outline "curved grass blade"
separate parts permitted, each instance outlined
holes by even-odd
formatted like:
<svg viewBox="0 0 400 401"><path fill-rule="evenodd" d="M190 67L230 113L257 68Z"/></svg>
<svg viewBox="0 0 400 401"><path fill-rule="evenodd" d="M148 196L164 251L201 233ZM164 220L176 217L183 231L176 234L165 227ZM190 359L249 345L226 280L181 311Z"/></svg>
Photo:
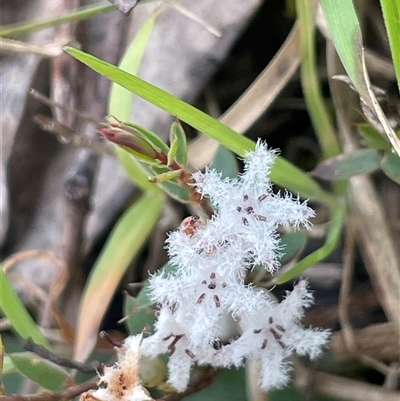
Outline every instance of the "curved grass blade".
<svg viewBox="0 0 400 401"><path fill-rule="evenodd" d="M147 82L93 56L71 47L66 47L65 51L97 72L103 75L148 101L175 116L200 131L215 139L227 148L240 156L244 156L246 151L255 149L255 142L241 135L222 123L196 108ZM335 202L334 197L320 187L317 182L292 164L283 159L278 157L271 173L271 180L280 185L294 192L298 192L304 197L321 201L331 204Z"/></svg>
<svg viewBox="0 0 400 401"><path fill-rule="evenodd" d="M122 59L120 65L120 69L135 74L138 69L153 28L158 13L157 8L144 23L137 33ZM119 85L113 82L111 86L108 109L109 114L115 117L119 120L126 121L130 121L130 117L133 98L131 92ZM142 167L140 163L136 160L124 150L117 146L115 146L116 155L132 180L143 190L150 190L154 188L154 184L149 183L146 172Z"/></svg>
<svg viewBox="0 0 400 401"><path fill-rule="evenodd" d="M143 24L132 41L125 53L119 65L120 69L131 74L136 74L138 70L146 48L158 14L158 10L157 8ZM116 117L120 120L125 121L130 121L133 96L132 92L126 89L122 86L112 82L110 93L108 107L109 114Z"/></svg>
<svg viewBox="0 0 400 401"><path fill-rule="evenodd" d="M208 115L181 100L145 81L95 57L85 53L77 49L67 46L65 51L97 72L105 76L109 79L164 110L192 126L196 129L209 135L236 153L243 156L245 151L254 149L255 145L253 141L245 137L241 136L231 129Z"/></svg>
<svg viewBox="0 0 400 401"><path fill-rule="evenodd" d="M397 83L400 91L400 27L400 4L398 0L382 0L380 1L388 37L392 55L395 72L396 73Z"/></svg>
<svg viewBox="0 0 400 401"><path fill-rule="evenodd" d="M36 343L44 346L49 347L48 341L40 331L38 327L31 317L23 304L15 292L4 271L0 265L0 308L4 314L10 321L14 330L23 338L26 339L31 338Z"/></svg>
<svg viewBox="0 0 400 401"><path fill-rule="evenodd" d="M164 197L161 191L156 190L146 192L139 200L126 211L114 228L96 263L90 276L81 302L77 327L77 334L74 358L81 361L86 359L96 342L101 321L112 297L121 279L132 260L137 254L157 221L164 203Z"/></svg>
<svg viewBox="0 0 400 401"><path fill-rule="evenodd" d="M371 86L365 63L364 50L359 22L354 7L352 0L342 0L339 2L336 0L321 0L321 5L330 30L335 48L344 67L353 85L356 89L365 107L374 115L381 125L391 144L400 156L400 140L389 123L378 102Z"/></svg>
<svg viewBox="0 0 400 401"><path fill-rule="evenodd" d="M315 24L313 20L313 13L312 8L316 6L316 2L311 2L308 0L297 0L296 5L300 30L300 46L302 58L301 67L301 81L308 112L310 116L317 137L321 147L324 159L330 158L340 153L340 148L333 125L326 105L322 93L317 70L315 43Z"/></svg>

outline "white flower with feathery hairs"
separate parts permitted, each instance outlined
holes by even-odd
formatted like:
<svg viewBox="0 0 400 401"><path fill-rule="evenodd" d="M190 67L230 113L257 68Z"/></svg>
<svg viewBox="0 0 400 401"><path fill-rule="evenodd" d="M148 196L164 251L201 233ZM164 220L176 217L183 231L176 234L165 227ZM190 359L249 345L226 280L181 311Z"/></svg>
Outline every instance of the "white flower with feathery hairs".
<svg viewBox="0 0 400 401"><path fill-rule="evenodd" d="M216 214L204 225L196 217L188 218L178 231L171 233L167 242L171 262L176 268L174 273L153 276L150 281L150 296L161 307L155 334L143 340L142 351L144 355L154 356L165 353L169 355L169 383L182 392L188 385L191 368L194 364L207 364L218 367L241 366L247 358L258 360L261 367L260 386L266 390L284 385L288 379L288 364L284 359L293 353L318 357L329 336L327 331L302 328L300 322L304 309L312 304L312 297L307 290L305 281L300 281L281 303L274 302L267 292L244 284L246 272L256 265L262 265L272 273L279 267L278 259L281 251L277 231L279 225L310 228L309 219L314 216L313 210L286 191L283 196L273 193L269 175L277 153L268 149L264 143L259 141L254 152L246 153L244 172L236 179L222 179L220 174L212 170L193 174L194 186L201 195L209 197L216 208Z"/></svg>
<svg viewBox="0 0 400 401"><path fill-rule="evenodd" d="M118 361L114 366L108 367L104 367L103 373L100 377L98 382L99 388L85 393L81 397L82 401L154 401L142 386L139 376L139 365L141 354L141 349L142 335L131 336L126 339L122 347L118 349Z"/></svg>
<svg viewBox="0 0 400 401"><path fill-rule="evenodd" d="M263 142L259 141L254 152L247 152L245 159L244 173L240 175L238 179L221 179L221 174L213 170L207 169L205 173L198 172L193 175L197 191L203 195L208 197L217 209L217 213L204 230L198 233L198 241L210 245L218 241L222 242L226 241L234 247L239 246L243 253L243 257L250 260L246 262L252 266L259 264L264 265L269 271L273 272L279 267L278 260L280 253L279 242L276 231L280 225L298 227L302 225L308 228L310 218L314 217L314 211L307 206L306 202L302 203L288 192L275 194L272 191L272 184L269 178L270 171L276 157L276 152L269 150Z"/></svg>

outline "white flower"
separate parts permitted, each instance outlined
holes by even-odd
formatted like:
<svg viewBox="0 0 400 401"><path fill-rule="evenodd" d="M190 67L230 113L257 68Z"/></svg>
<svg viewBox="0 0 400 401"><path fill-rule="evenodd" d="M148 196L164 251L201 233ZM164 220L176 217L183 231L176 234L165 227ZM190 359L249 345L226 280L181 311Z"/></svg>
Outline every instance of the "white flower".
<svg viewBox="0 0 400 401"><path fill-rule="evenodd" d="M309 227L309 218L314 217L314 211L304 203L300 203L299 198L294 198L286 191L283 196L272 192L272 185L268 176L276 156L275 151L271 151L259 140L255 152L246 153L244 172L238 179L222 179L219 173L210 169L203 173L199 172L194 174L196 188L204 196L209 197L218 210L217 214L204 230L198 230L202 238L207 238L209 243L217 241L221 243L227 242L243 251L243 258L252 258L250 265L261 264L271 271L275 270L279 267L278 260L280 252L276 231L279 225L298 227L302 225Z"/></svg>
<svg viewBox="0 0 400 401"><path fill-rule="evenodd" d="M89 400L114 401L149 401L153 400L144 389L141 384L139 377L139 363L141 352L140 346L142 340L142 336L132 336L127 338L122 348L117 350L119 358L115 365L110 367L104 367L103 375L101 375L98 383L100 387L97 390L86 393L83 399Z"/></svg>
<svg viewBox="0 0 400 401"><path fill-rule="evenodd" d="M299 282L281 303L274 302L267 298L259 303L259 308L250 315L243 310L240 319L240 325L243 331L239 339L224 347L215 357L220 360L215 363L221 366L229 366L229 360L236 366L240 363L240 356L257 361L261 364L262 375L260 379L260 387L265 390L282 387L289 379L290 366L284 359L294 353L304 356L309 355L312 359L318 357L322 352L322 347L327 343L330 334L327 330L304 329L300 321L306 307L310 306L313 301L312 295L307 290L305 280Z"/></svg>
<svg viewBox="0 0 400 401"><path fill-rule="evenodd" d="M301 281L281 303L274 302L265 291L244 284L247 271L257 264L262 264L271 272L278 268L278 258L281 250L276 230L280 225L309 227L308 219L315 213L306 205L285 192L284 196L272 193L272 186L268 176L276 154L259 141L255 151L246 155L244 172L237 180L221 179L220 174L209 170L194 175L196 189L204 196L209 196L217 209L216 215L204 225L195 217L185 219L178 231L171 233L167 241L170 261L176 268L174 273L155 275L150 279L150 297L161 307L154 334L142 341L142 354L154 357L160 354L168 354L169 382L179 391L185 390L189 382L191 369L194 364L207 364L218 367L241 366L247 359L257 360L261 367L260 385L264 389L283 386L287 381L289 366L285 358L294 353L318 357L329 336L328 332L302 328L300 321L306 307L312 304L312 296L307 290L305 281Z"/></svg>

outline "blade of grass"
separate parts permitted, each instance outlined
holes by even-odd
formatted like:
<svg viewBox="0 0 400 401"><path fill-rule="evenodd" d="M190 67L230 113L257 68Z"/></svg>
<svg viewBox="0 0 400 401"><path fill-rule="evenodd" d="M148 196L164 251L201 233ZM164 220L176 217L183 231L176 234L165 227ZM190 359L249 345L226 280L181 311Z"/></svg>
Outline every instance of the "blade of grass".
<svg viewBox="0 0 400 401"><path fill-rule="evenodd" d="M10 321L14 330L23 338L26 339L31 338L36 343L44 346L49 347L48 341L40 331L38 327L15 292L1 266L0 267L0 308L4 314Z"/></svg>
<svg viewBox="0 0 400 401"><path fill-rule="evenodd" d="M255 143L251 140L239 134L227 126L201 111L181 100L147 82L93 56L71 47L66 47L65 50L74 57L109 79L164 110L175 116L179 119L187 123L196 129L212 137L232 151L240 156L244 156L246 151L254 149ZM303 196L331 204L335 202L334 198L327 192L322 189L313 179L296 167L282 158L278 158L271 174L271 179L278 184L284 186L294 192L298 192Z"/></svg>
<svg viewBox="0 0 400 401"><path fill-rule="evenodd" d="M159 11L158 7L144 23L137 33L123 57L119 66L121 70L128 72L132 74L136 74L140 65L145 50L153 28ZM130 117L133 98L132 92L113 82L111 86L108 110L109 114L122 121L130 121ZM148 181L148 177L146 171L141 167L140 163L119 146L115 146L115 151L118 158L132 180L143 190L153 190L157 187Z"/></svg>
<svg viewBox="0 0 400 401"><path fill-rule="evenodd" d="M147 82L91 55L85 53L77 49L67 46L65 51L97 72L153 104L175 116L179 119L191 125L196 129L209 135L236 153L243 156L245 151L253 149L255 145L253 141L245 137L240 136L233 130L192 106Z"/></svg>
<svg viewBox="0 0 400 401"><path fill-rule="evenodd" d="M131 178L140 188L146 192L142 199L131 207L115 228L110 241L106 244L100 257L93 268L91 276L82 298L78 321L85 322L78 325L75 353L78 358L85 359L90 352L95 342L100 323L122 276L131 261L140 249L140 245L145 241L158 219L164 198L157 186L149 182L147 175L140 163L127 152L118 146L114 147L119 160ZM137 72L158 13L157 8L139 30L125 54L120 65L120 69ZM113 82L109 102L109 113L118 119L129 121L132 102L132 93L119 85ZM149 197L153 199L154 205L150 203L145 212L147 221L146 229L143 231L135 215L143 209ZM121 259L121 250L117 243L122 240L120 236L127 240L127 244L137 244L137 248L132 245L125 253L125 258ZM93 316L92 320L87 321L86 316L91 313L92 304L98 304L102 305ZM111 272L108 268L117 261L118 270ZM108 284L105 288L98 280L106 279ZM160 198L160 205L157 198ZM129 225L132 227L129 231ZM123 244L119 245L123 248Z"/></svg>
<svg viewBox="0 0 400 401"><path fill-rule="evenodd" d="M114 228L96 263L88 280L82 299L77 327L79 327L75 345L74 358L79 361L85 360L93 348L96 342L101 321L112 297L121 279L133 258L141 248L158 219L164 204L164 195L159 191L147 191L120 219Z"/></svg>
<svg viewBox="0 0 400 401"><path fill-rule="evenodd" d="M308 112L310 117L323 154L323 160L337 155L340 153L340 148L335 131L322 95L321 86L318 77L316 65L315 40L315 24L312 9L315 9L317 5L315 1L313 3L308 0L297 0L296 3L297 12L300 29L300 46L302 58L301 67L301 81L302 85Z"/></svg>
<svg viewBox="0 0 400 401"><path fill-rule="evenodd" d="M361 31L352 0L342 0L339 2L336 0L321 0L321 5L330 30L335 48L348 75L362 100L379 121L391 144L400 156L400 140L396 135L383 112L372 90L368 74L366 70Z"/></svg>
<svg viewBox="0 0 400 401"><path fill-rule="evenodd" d="M26 34L43 29L81 20L87 19L97 15L105 14L116 10L115 6L108 3L103 4L99 4L82 7L70 12L61 15L57 17L34 21L30 21L2 26L0 28L0 37L7 38Z"/></svg>
<svg viewBox="0 0 400 401"><path fill-rule="evenodd" d="M155 23L157 17L160 9L158 7L143 24L132 41L125 53L119 65L120 69L134 75L137 73ZM108 110L110 115L114 116L121 121L130 121L133 94L122 86L112 82L110 93Z"/></svg>
<svg viewBox="0 0 400 401"><path fill-rule="evenodd" d="M332 211L333 215L330 225L325 244L320 248L309 255L296 264L293 268L272 280L271 283L276 284L282 284L293 279L301 274L309 267L325 259L336 247L340 239L346 216L346 207L344 203L338 203L336 209Z"/></svg>
<svg viewBox="0 0 400 401"><path fill-rule="evenodd" d="M398 0L382 0L380 1L383 13L384 20L388 37L392 55L397 81L398 86L400 92L400 4Z"/></svg>

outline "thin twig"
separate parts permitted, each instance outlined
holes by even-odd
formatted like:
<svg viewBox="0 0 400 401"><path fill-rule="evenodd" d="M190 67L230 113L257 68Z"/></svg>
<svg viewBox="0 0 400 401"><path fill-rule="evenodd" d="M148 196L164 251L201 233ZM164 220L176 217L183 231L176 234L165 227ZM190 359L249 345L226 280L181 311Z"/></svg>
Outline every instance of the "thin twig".
<svg viewBox="0 0 400 401"><path fill-rule="evenodd" d="M341 399L351 401L398 401L400 398L400 393L388 391L380 386L366 383L356 380L346 378L327 373L317 372L314 374L315 384L315 392L321 394ZM295 370L296 374L295 383L298 388L303 388L307 385L310 371L298 362L297 361Z"/></svg>
<svg viewBox="0 0 400 401"><path fill-rule="evenodd" d="M343 268L343 273L339 299L339 305L338 309L339 319L342 330L341 329L345 345L350 353L366 365L372 367L383 374L388 374L390 370L387 365L368 355L364 355L358 351L356 343L353 329L350 322L349 315L350 296L351 286L351 281L354 268L355 242L355 231L352 224L352 220L350 219L347 225L347 234L345 246Z"/></svg>
<svg viewBox="0 0 400 401"><path fill-rule="evenodd" d="M210 386L214 381L217 371L212 368L208 368L208 369L204 371L201 375L191 382L188 387L184 392L180 393L175 393L167 395L155 401L179 401Z"/></svg>
<svg viewBox="0 0 400 401"><path fill-rule="evenodd" d="M356 348L348 311L349 311L351 283L354 267L355 241L355 233L352 225L352 221L350 220L347 225L347 233L344 251L343 269L342 280L340 291L339 300L338 313L345 344L351 352L355 352Z"/></svg>
<svg viewBox="0 0 400 401"><path fill-rule="evenodd" d="M53 108L57 108L61 109L78 117L89 122L97 124L105 122L94 117L87 113L79 111L73 108L68 107L60 103L54 101L37 90L32 88L29 93L32 97L46 105Z"/></svg>
<svg viewBox="0 0 400 401"><path fill-rule="evenodd" d="M115 156L112 146L111 148L108 143L94 139L88 137L82 134L74 132L74 131L58 122L50 117L41 114L37 114L34 118L34 122L39 125L41 129L47 132L54 134L60 142L65 143L70 143L77 147L82 148L87 148L101 154L107 154L113 156Z"/></svg>
<svg viewBox="0 0 400 401"><path fill-rule="evenodd" d="M89 364L86 364L74 361L68 358L56 355L41 345L35 344L30 338L22 345L25 350L33 352L43 358L63 367L75 369L81 372L86 373L97 373L97 372L101 366L101 363L97 361L94 361Z"/></svg>
<svg viewBox="0 0 400 401"><path fill-rule="evenodd" d="M342 361L346 361L357 358L361 354L365 356L372 356L381 360L392 361L398 361L400 354L400 350L398 346L398 341L395 330L392 323L383 323L381 324L373 325L360 329L353 330L354 339L356 344L357 354L350 352L344 342L344 338L341 332L337 332L333 334L331 339L330 348L334 354L336 359Z"/></svg>
<svg viewBox="0 0 400 401"><path fill-rule="evenodd" d="M40 45L9 39L0 38L0 54L9 53L13 53L34 54L43 57L57 57L63 53L63 47L70 42L66 41L61 43L48 43Z"/></svg>
<svg viewBox="0 0 400 401"><path fill-rule="evenodd" d="M62 401L71 399L89 390L97 387L98 378L95 377L85 382L72 386L71 386L64 390L57 392L47 392L47 391L37 395L19 395L15 394L11 395L0 395L0 401Z"/></svg>

